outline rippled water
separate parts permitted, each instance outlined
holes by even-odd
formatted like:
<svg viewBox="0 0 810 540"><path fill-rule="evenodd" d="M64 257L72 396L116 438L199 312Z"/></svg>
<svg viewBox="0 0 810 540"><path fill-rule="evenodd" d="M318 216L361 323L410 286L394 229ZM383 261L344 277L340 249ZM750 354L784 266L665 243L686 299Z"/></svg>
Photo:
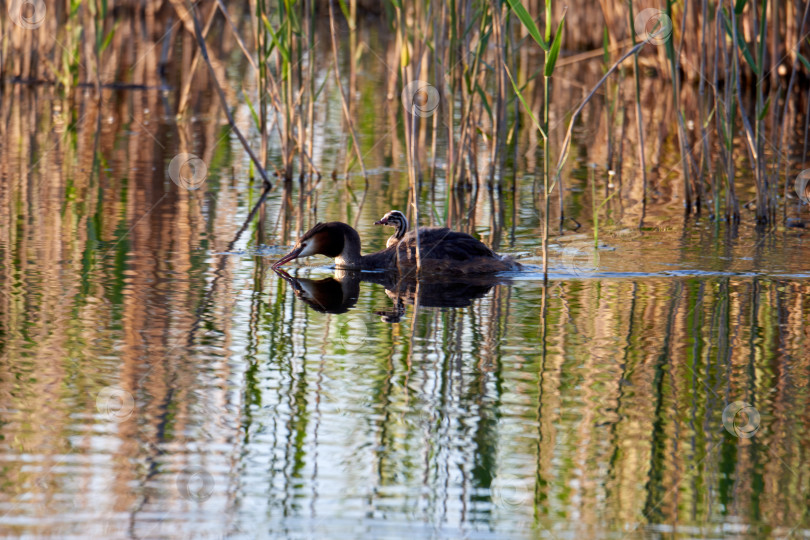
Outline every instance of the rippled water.
<svg viewBox="0 0 810 540"><path fill-rule="evenodd" d="M298 184L279 185L243 234L238 233L260 193L240 146L214 114L182 127L161 112L157 94L109 94L102 110L80 109L70 118L52 108L46 90L21 91L5 125L0 190L0 458L3 462L0 531L8 536L73 538L404 538L515 538L808 536L808 362L810 358L809 236L801 229L765 231L701 221L683 223L677 211L658 213L647 230L605 225L595 254L589 227L554 240L549 283L538 273L540 221L533 208L531 180L522 183L514 196L481 194L475 214L455 222L528 266L527 270L467 288L422 286L418 308L410 291L392 291L376 280L335 274L325 258L289 265L290 282L269 269L297 235L319 219L355 220L368 249L382 247L389 232L371 224L390 208L405 208L408 181L402 169L369 160L371 189L360 207L363 179L323 178L316 201L299 207ZM209 173L198 191L179 189L165 173L174 154L191 149L205 157ZM425 196L439 207L448 196L440 191ZM321 147L328 161L329 137Z"/></svg>

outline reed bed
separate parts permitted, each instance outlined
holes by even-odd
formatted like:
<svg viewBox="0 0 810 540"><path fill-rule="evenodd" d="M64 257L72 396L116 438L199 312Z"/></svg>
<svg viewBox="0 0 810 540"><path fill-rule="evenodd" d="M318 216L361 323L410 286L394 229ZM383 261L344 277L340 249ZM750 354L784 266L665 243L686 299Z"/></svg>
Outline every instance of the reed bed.
<svg viewBox="0 0 810 540"><path fill-rule="evenodd" d="M459 0L369 3L356 0L258 0L236 5L216 0L192 2L73 0L50 4L6 0L0 27L0 73L6 93L14 85L53 85L72 104L93 95L100 99L105 88L157 88L166 93L166 111L184 123L194 116L200 86L222 85L221 102L226 111L246 104L251 111L252 131L239 138L254 158L253 170L263 177L265 168L287 183L298 177L301 197L315 196L323 168L332 168L335 179L363 176L365 192L374 187L363 159L372 147L358 130L358 74L370 57L388 64L385 105L397 127L392 149L402 140L409 179L409 211L415 224L442 223L469 229L484 189L500 204L515 194L518 174L543 185L532 204L541 218L544 260L552 228L562 233L570 198L565 181L575 169L568 159L575 130L605 121L595 146L608 148L576 159L596 164L593 183L610 187L591 206L595 212L613 208L642 228L658 192L677 185L684 214L737 223L746 215L762 227L801 222L806 196L791 188L806 162L810 66L810 2L781 3L770 0L704 0L689 3L604 0L597 7L583 0L562 3L534 0ZM320 162L316 150L316 131L328 113L323 100L337 89L345 135L341 165ZM357 36L364 27L376 27L388 35L381 50L373 50ZM439 185L449 194L442 208L425 199L423 188ZM225 66L235 66L243 76L241 87L230 82ZM669 103L662 115L653 106L656 98ZM601 79L595 80L591 66L601 65Z"/></svg>

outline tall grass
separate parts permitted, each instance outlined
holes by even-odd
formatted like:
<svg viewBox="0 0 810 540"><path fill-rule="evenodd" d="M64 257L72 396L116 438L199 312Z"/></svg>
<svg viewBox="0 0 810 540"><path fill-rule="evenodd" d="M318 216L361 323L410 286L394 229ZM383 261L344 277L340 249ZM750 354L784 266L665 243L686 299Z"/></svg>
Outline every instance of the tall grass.
<svg viewBox="0 0 810 540"><path fill-rule="evenodd" d="M506 160L518 172L535 158L518 152L518 140L531 129L541 145L543 188L537 199L543 210L542 237L544 266L547 270L552 195L558 195L557 217L561 224L569 201L561 181L568 176L567 160L577 122L608 79L629 67L633 78L617 75L607 115L615 123L634 107L637 160L620 159L617 176L629 180L621 186L622 203L637 203L638 227L648 218L648 194L668 187L673 176L688 214L711 206L710 218L738 222L743 208L759 225L776 225L780 207L784 222L794 211L790 178L805 166L806 146L793 144L792 132L808 133L807 96L798 92L810 73L807 1L780 4L771 0L706 0L685 4L667 0L661 12L672 20L673 36L660 46L645 42L633 30L638 1L604 0L597 9L584 0L567 2L572 14L587 22L568 28L563 49L564 12L559 2L528 0L382 0L380 15L365 16L358 1L256 0L243 5L211 0L196 3L148 0L125 7L102 0L75 0L53 4L40 28L25 29L6 16L0 20L0 74L5 84L52 84L68 96L83 85L100 92L108 86L172 87L168 106L185 123L197 97L191 83L203 75L201 47L190 12L212 57L208 76L224 86L222 105L228 112L241 100L249 106L259 147L255 167L275 169L278 176L289 181L298 173L304 193L311 193L322 166L315 157L315 130L327 115L320 105L329 94L339 99L345 131L344 174L356 167L366 175L358 123L357 84L362 72L360 29L371 24L390 31L399 65L389 66L389 88L399 90L410 81L424 80L437 88L442 102L433 116L422 118L400 116L408 166L411 211L420 219L470 227L482 189L491 189L490 198L501 197ZM603 45L602 28L618 59L597 83L585 86L580 100L556 92L558 57ZM431 188L444 180L448 195L444 207L420 212L421 186L426 177ZM646 109L654 85L664 86L673 104L664 117L654 119ZM241 63L246 76L243 88L227 89L221 65ZM234 39L243 55L219 56L226 37ZM562 139L553 133L552 118L556 113L568 127ZM755 195L745 196L749 183L740 169L751 170ZM318 43L331 44L331 51L321 55ZM667 148L676 148L677 159L667 159Z"/></svg>
<svg viewBox="0 0 810 540"><path fill-rule="evenodd" d="M638 141L638 152L639 166L642 179L642 192L641 209L639 221L639 227L643 226L646 213L647 189L647 176L645 154L644 134L641 101L641 92L639 68L638 53L633 55L633 74L635 86L634 90L636 110L636 125ZM629 0L628 7L628 13L629 29L631 36L633 46L637 45L637 35L635 27L634 6L633 0Z"/></svg>
<svg viewBox="0 0 810 540"><path fill-rule="evenodd" d="M544 216L542 244L543 274L547 277L548 267L548 252L551 180L551 157L549 133L550 124L549 120L551 101L551 80L562 43L563 29L565 14L561 18L552 42L552 24L551 20L553 9L551 0L547 0L545 6L545 33L543 38L530 15L518 0L509 0L510 6L536 42L544 50L543 77L544 84L542 124L538 124L535 118L529 113L535 125L543 136L543 192ZM521 101L525 105L526 101L512 79L513 86ZM563 221L562 206L560 212L560 220ZM559 186L560 194L563 186Z"/></svg>

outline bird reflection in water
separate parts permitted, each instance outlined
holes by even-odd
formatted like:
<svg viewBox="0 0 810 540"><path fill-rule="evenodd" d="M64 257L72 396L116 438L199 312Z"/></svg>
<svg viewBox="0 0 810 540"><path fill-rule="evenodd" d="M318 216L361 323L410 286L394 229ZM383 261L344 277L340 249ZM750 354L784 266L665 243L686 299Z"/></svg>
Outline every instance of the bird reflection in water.
<svg viewBox="0 0 810 540"><path fill-rule="evenodd" d="M483 276L456 281L418 281L414 279L404 279L396 273L378 273L338 270L335 277L316 279L294 277L283 270L276 267L275 272L291 286L296 297L303 301L316 311L324 313L345 313L355 305L358 300L361 280L382 285L387 295L393 302L392 308L374 313L380 315L383 322L394 323L400 322L405 313L405 305L415 304L418 296L418 306L423 307L446 308L458 308L470 306L473 300L484 297L497 283L503 283L505 279L492 276Z"/></svg>

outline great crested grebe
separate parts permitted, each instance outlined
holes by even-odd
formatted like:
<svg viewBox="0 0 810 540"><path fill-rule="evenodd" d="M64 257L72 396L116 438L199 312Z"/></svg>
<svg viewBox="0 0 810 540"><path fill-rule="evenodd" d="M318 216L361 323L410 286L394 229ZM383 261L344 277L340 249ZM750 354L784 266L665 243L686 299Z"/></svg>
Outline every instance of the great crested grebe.
<svg viewBox="0 0 810 540"><path fill-rule="evenodd" d="M386 247L391 247L400 241L405 235L409 227L409 224L407 219L403 213L397 210L392 210L387 213L379 220L375 222L375 225L380 225L396 227L396 230L392 236L387 240Z"/></svg>
<svg viewBox="0 0 810 540"><path fill-rule="evenodd" d="M341 269L366 270L417 270L416 231L407 232L399 242L378 252L368 255L361 255L361 244L359 234L350 226L341 222L317 223L298 240L293 250L273 265L275 269L296 258L322 254L336 259L336 266ZM423 272L450 274L475 274L492 273L519 269L520 265L508 257L501 257L472 236L445 228L424 227L419 229L421 266Z"/></svg>

